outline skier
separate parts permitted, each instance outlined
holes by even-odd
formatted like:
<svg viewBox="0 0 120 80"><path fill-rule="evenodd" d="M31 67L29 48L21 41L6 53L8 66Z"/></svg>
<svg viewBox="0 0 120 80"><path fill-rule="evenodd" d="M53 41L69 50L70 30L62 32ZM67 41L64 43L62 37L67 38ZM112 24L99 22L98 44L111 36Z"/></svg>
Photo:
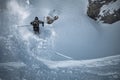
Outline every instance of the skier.
<svg viewBox="0 0 120 80"><path fill-rule="evenodd" d="M47 23L47 24L51 24L60 17L56 16L52 17L48 16L46 17Z"/></svg>
<svg viewBox="0 0 120 80"><path fill-rule="evenodd" d="M39 24L42 24L43 28L44 26L44 22L38 19L38 17L35 17L34 22L33 20L30 24L34 27L33 28L35 34L39 34L40 33L39 28Z"/></svg>

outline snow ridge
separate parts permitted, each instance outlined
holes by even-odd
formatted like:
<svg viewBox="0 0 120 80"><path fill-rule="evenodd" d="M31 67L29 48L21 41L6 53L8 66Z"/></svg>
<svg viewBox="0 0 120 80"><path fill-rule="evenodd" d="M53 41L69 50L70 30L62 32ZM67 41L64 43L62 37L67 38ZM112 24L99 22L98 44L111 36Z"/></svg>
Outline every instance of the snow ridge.
<svg viewBox="0 0 120 80"><path fill-rule="evenodd" d="M43 60L44 64L45 64L50 68L54 69L55 68L67 68L71 67L69 68L73 67L71 68L78 67L95 67L106 66L110 65L108 66L112 65L116 65L120 63L120 55L115 55L117 56L113 56L102 58L97 59L85 60L73 60L59 61L51 61Z"/></svg>

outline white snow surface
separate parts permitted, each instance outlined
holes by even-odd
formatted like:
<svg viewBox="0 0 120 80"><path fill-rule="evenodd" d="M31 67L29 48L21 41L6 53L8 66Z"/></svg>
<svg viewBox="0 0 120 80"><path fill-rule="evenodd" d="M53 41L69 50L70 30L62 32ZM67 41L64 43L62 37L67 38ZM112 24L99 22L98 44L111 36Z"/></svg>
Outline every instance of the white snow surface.
<svg viewBox="0 0 120 80"><path fill-rule="evenodd" d="M27 65L22 62L7 62L5 63L0 63L0 68L1 66L6 67L10 67L20 69L18 68L24 67Z"/></svg>
<svg viewBox="0 0 120 80"><path fill-rule="evenodd" d="M67 80L73 80L76 76L76 80L81 80L79 79L88 80L90 76L91 80L95 80L93 78L97 79L100 78L99 80L104 80L103 76L107 77L112 75L115 77L119 78L119 72L115 70L117 69L115 68L119 67L120 60L120 42L119 44L120 38L120 29L119 24L120 26L120 21L117 22L113 24L104 24L98 23L89 18L86 14L88 0L37 0L37 3L31 0L26 0L29 8L28 10L27 10L16 1L18 0L10 0L10 4L8 3L9 8L10 10L10 14L12 14L13 19L10 19L14 22L16 22L16 17L18 17L18 24L13 24L10 26L6 25L8 26L10 30L10 35L6 37L7 36L0 36L0 40L3 41L7 40L6 43L8 43L4 46L8 48L11 53L5 53L7 54L19 57L19 58L21 62L16 62L0 63L0 68L7 67L7 69L13 68L20 69L18 68L28 67L27 72L25 71L26 76L22 75L23 79L25 77L29 79L25 79L28 80L30 79L28 77L32 78L32 80L35 76L37 78L34 80L48 80L46 79L53 80L65 80L67 77ZM32 20L33 20L35 16L38 16L42 21L44 17L45 16L50 15L54 15L54 13L52 12L55 8L56 12L55 15L58 14L60 18L51 25L49 25L45 24L45 28L40 26L41 35L36 35L33 33L32 26L29 25ZM90 75L85 73L86 74L85 76L81 76L82 71L83 71L83 75L84 75L84 71L90 74L91 72L93 76L91 78L91 74ZM104 74L104 70L108 68L110 68L105 72ZM18 27L18 25L23 25L23 27ZM114 68L114 70L110 71L109 70ZM66 69L61 69L61 68L65 68ZM21 80L21 76L20 75L20 80ZM84 70L84 68L88 68L86 69ZM60 71L58 70L56 69L60 69ZM16 7L14 5L15 3ZM0 48L2 48L1 45ZM59 72L61 73L56 73ZM66 74L68 75L63 75ZM75 76L70 76L73 75ZM101 76L96 76L99 75Z"/></svg>
<svg viewBox="0 0 120 80"><path fill-rule="evenodd" d="M71 68L80 67L78 68L83 67L99 67L106 66L117 65L119 63L120 59L120 55L118 55L114 56L108 57L96 59L86 60L73 60L59 61L54 61L40 60L44 62L44 65L45 63L48 67L53 69L58 68Z"/></svg>
<svg viewBox="0 0 120 80"><path fill-rule="evenodd" d="M99 24L95 22L88 18L86 14L87 6L87 0L82 0L77 2L74 2L74 4L68 4L68 2L72 2L72 0L70 1L65 2L67 3L62 3L62 5L67 5L67 8L66 6L62 6L62 9L57 7L52 6L52 9L47 6L48 10L49 9L48 13L44 13L48 15L51 13L50 15L55 14L52 12L51 11L55 9L59 15L60 19L54 23L51 27L49 25L45 25L45 26L43 29L41 26L41 34L38 36L33 34L31 26L27 27L17 27L16 25L12 28L14 29L12 32L13 34L21 39L26 46L26 50L29 52L25 54L27 54L31 56L34 56L34 58L39 59L44 61L44 57L46 59L45 64L49 66L51 68L63 67L72 66L86 66L86 65L90 67L91 66L103 66L97 62L101 61L103 59L91 60L82 60L84 61L74 60L75 59L71 56L77 55L75 56L81 57L83 54L85 57L84 53L88 53L85 55L90 56L95 55L99 55L100 51L104 51L102 53L105 55L104 53L107 52L107 53L115 51L109 51L112 50L116 43L119 39L117 40L118 35L119 37L118 33L120 22L115 23L111 25L105 24ZM26 22L21 22L26 24L27 17L29 19L28 15L33 13L28 13L28 11L25 11L24 8L19 5L16 1L17 0L12 0L8 5L8 6L12 7L11 12L16 14L13 15L22 16L25 18L19 18L20 20L18 21L24 21ZM114 5L119 3L117 1L113 3L109 3L113 5L106 5L110 7L104 8L104 9L108 10L108 9L112 10L115 9L119 9ZM51 58L58 58L59 55L59 58L64 58L67 60L71 60L69 61L51 61ZM13 4L17 5L17 7L14 7L13 9ZM107 64L103 62L103 65L108 65L109 63ZM81 5L78 5L78 3L79 2L81 2ZM61 7L61 5L57 5L60 7ZM46 16L47 15L42 14L42 15ZM42 12L42 10L39 12L38 13ZM65 52L64 50L68 49ZM116 64L117 63L113 63L111 64ZM73 5L77 5L77 6L75 6ZM102 8L101 12L103 10ZM15 29L16 31L16 32L14 31ZM67 54L63 54L66 53L67 52ZM67 13L72 13L70 14ZM62 50L59 49L64 49ZM111 63L111 59L110 62Z"/></svg>
<svg viewBox="0 0 120 80"><path fill-rule="evenodd" d="M52 61L44 59L38 58L39 61L41 61L50 68L52 69L63 68L80 68L85 67L83 68L89 67L87 68L94 67L102 67L107 66L118 65L120 61L120 55L115 55L117 56L113 56L96 59L86 60L72 60L58 61ZM2 66L7 67L11 67L19 69L19 68L27 66L26 65L26 64L22 62L9 62L5 63L0 63L0 68ZM111 74L110 72L109 74L105 74L107 75Z"/></svg>
<svg viewBox="0 0 120 80"><path fill-rule="evenodd" d="M55 2L55 5L48 1L47 2L45 1L37 1L39 2L35 4L37 5L32 5L32 3L27 0L31 6L33 7L29 6L31 8L27 10L23 8L25 7L19 5L16 0L14 0L7 4L12 8L10 13L15 13L14 16L18 16L21 17L22 15L26 17L22 18L19 18L19 23L10 28L10 29L14 29L10 32L17 37L21 38L17 40L22 40L25 45L29 55L32 54L36 55L36 57L40 57L47 59L55 58L56 56L60 58L73 59L86 59L87 57L92 58L94 58L93 55L98 57L96 58L107 56L110 54L110 55L114 55L114 53L118 53L117 54L120 52L118 48L119 48L120 45L117 43L120 39L119 36L119 32L120 28L119 27L120 23L119 21L111 25L107 24L99 24L88 17L86 14L88 2L87 0L77 0L74 2L71 0L62 1L58 2L53 0L51 1ZM41 27L41 25L40 24L41 30L41 34L38 36L33 34L32 27L33 26L25 26L22 24L28 24L35 18L32 16L36 16L37 14L39 18L42 19L46 16L49 15L53 16L54 15L58 15L59 17L60 18L51 25L49 25L45 24L45 27ZM23 25L25 27L18 27L19 24ZM14 8L13 9L14 6L10 4L14 4L18 6ZM113 7L117 7L115 6L114 5L118 2L112 3L113 5ZM41 5L46 2L47 6L45 5ZM37 13L33 13L36 12L37 10Z"/></svg>

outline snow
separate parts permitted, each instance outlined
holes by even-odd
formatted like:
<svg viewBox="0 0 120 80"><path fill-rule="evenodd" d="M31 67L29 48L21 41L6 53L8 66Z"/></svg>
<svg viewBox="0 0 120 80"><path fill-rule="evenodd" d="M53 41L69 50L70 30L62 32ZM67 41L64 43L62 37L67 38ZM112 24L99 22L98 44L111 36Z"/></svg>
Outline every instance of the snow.
<svg viewBox="0 0 120 80"><path fill-rule="evenodd" d="M64 2L61 1L60 4L62 5L58 5L58 2L56 2L57 6L57 8L55 4L54 7L48 0L48 6L42 5L33 5L33 11L30 12L28 11L22 6L17 3L18 2L14 0L9 2L8 5L12 9L11 12L15 13L19 13L16 15L20 17L22 16L26 16L25 18L19 18L19 21L22 21L22 24L29 24L30 20L34 20L29 17L29 16L38 15L36 14L40 13L39 15L40 19L45 16L47 15L51 15L51 16L55 15L59 15L59 18L54 24L50 25L45 24L45 28L41 27L41 35L38 36L34 35L33 31L32 30L32 26L28 25L28 26L18 27L21 22L20 22L12 28L13 30L12 35L13 33L15 37L16 36L20 38L17 40L21 40L21 42L25 44L27 52L31 52L27 54L29 54L31 53L41 58L41 55L45 57L50 57L55 58L53 57L58 56L62 58L71 59L87 59L96 58L102 57L110 55L110 56L115 54L114 53L118 54L119 52L119 50L115 50L119 48L119 44L115 45L118 40L119 42L119 32L116 30L119 30L119 22L116 23L111 25L103 24L99 24L91 20L86 14L87 7L88 3L88 1L86 0L77 1L72 4L69 4L73 1L72 0ZM40 8L42 10L36 12L39 12L37 13L33 13ZM13 9L13 4L17 5L17 7L14 7ZM51 53L55 55L54 56L52 55L51 57ZM44 4L47 1L43 1ZM25 0L28 2L29 2L29 0ZM16 30L17 33L15 33ZM40 4L42 3L41 1ZM78 4L80 3L81 5ZM68 6L63 6L66 5ZM78 6L73 6L76 5ZM24 13L26 14L21 14Z"/></svg>
<svg viewBox="0 0 120 80"><path fill-rule="evenodd" d="M72 0L68 1L68 0L65 1L67 2L59 2L63 5L57 5L57 7L52 5L50 4L52 3L48 1L48 6L47 6L35 5L36 9L35 10L39 8L42 9L37 13L33 15L36 15L41 12L39 15L45 15L43 16L49 15L53 16L54 15L59 15L60 18L55 23L50 26L45 24L45 28L41 28L41 35L39 36L37 36L33 34L31 26L18 27L18 25L13 27L13 29L15 29L17 33L13 30L13 32L11 32L21 40L21 42L25 43L26 48L27 52L31 52L27 54L29 54L31 53L41 58L40 56L49 57L51 56L51 53L55 55L54 57L52 54L52 58L54 58L56 56L65 57L63 58L70 59L88 59L88 55L90 58L94 58L93 55L96 56L98 57L96 58L103 57L108 55L112 55L114 54L113 52L117 53L118 55L119 51L120 50L115 50L118 49L119 45L115 45L118 40L119 42L119 32L116 30L119 30L119 22L116 23L111 25L103 24L99 24L93 21L87 17L86 12L88 3L87 0L83 0L74 2L73 4L68 4L72 2ZM23 24L27 24L28 21L29 23L29 20L33 20L28 17L30 13L31 17L33 13L32 11L30 12L24 9L24 7L20 6L18 2L14 0L7 4L12 9L11 12L16 14L17 13L18 13L17 16L21 17L21 16L25 18L19 18L19 21L22 21ZM113 5L108 9L113 9L112 7L116 8L117 10L116 6L113 6L118 2L113 2L115 3L109 3ZM17 5L13 8L13 4ZM27 0L25 1L29 2L29 0ZM46 11L43 14L42 12ZM45 3L44 0L43 3ZM52 6L50 7L49 7L50 5ZM108 5L106 6L111 6L109 5ZM35 9L33 8L32 8L33 10ZM56 4L58 3L57 1ZM80 3L81 5L78 4ZM66 5L68 6L63 6ZM78 6L73 6L76 5Z"/></svg>
<svg viewBox="0 0 120 80"><path fill-rule="evenodd" d="M7 5L8 9L11 13L11 15L19 17L22 21L29 16L29 12L27 11L26 10L26 9L19 4L16 0L14 0L10 1ZM29 0L27 0L28 5L29 4ZM20 20L20 22L21 22L21 21Z"/></svg>
<svg viewBox="0 0 120 80"><path fill-rule="evenodd" d="M108 14L113 14L115 10L116 12L119 8L120 10L120 1L118 0L115 1L114 3L113 1L108 4L102 6L100 11L99 15L104 16Z"/></svg>
<svg viewBox="0 0 120 80"><path fill-rule="evenodd" d="M110 65L108 66L113 65L117 65L120 60L120 55L118 55L114 56L108 57L96 59L86 60L79 60L81 61L77 60L73 60L61 61L51 61L43 60L43 61L48 67L53 69L60 68L69 68L82 67L98 67L105 66Z"/></svg>
<svg viewBox="0 0 120 80"><path fill-rule="evenodd" d="M94 2L94 1L98 1L96 0L90 0Z"/></svg>
<svg viewBox="0 0 120 80"><path fill-rule="evenodd" d="M71 57L64 55L58 52L55 53L58 55L69 59L73 59Z"/></svg>
<svg viewBox="0 0 120 80"><path fill-rule="evenodd" d="M11 0L7 5L11 8L8 9L12 10L7 12L13 15L10 15L9 16L11 21L15 22L15 24L10 22L10 24L5 25L5 29L6 28L10 29L9 35L3 36L5 35L0 35L0 41L2 45L3 45L4 40L8 45L2 46L0 44L0 49L4 47L9 47L10 49L8 53L9 53L10 61L11 59L10 55L12 55L12 57L19 57L20 62L6 62L0 63L0 67L2 69L1 67L14 68L13 71L13 75L10 71L13 79L10 80L16 80L13 76L19 77L19 72L20 74L20 80L28 80L32 79L37 80L55 80L53 79L60 80L89 80L91 77L91 80L98 80L98 78L100 78L99 80L108 79L112 80L114 78L107 78L112 75L115 78L119 78L119 69L116 67L119 67L120 59L120 45L119 40L120 42L120 35L119 37L120 31L120 22L117 22L111 25L98 23L89 18L86 14L86 13L88 2L87 0L62 0L59 1L55 0L40 0L38 1L26 0L28 4L32 5L32 7L30 6L29 10L27 10L15 0ZM49 15L53 16L57 14L58 16L59 14L59 18L54 24L50 25L45 24L45 27L41 27L41 35L36 35L33 33L32 26L28 24L33 20L35 16L39 16L39 18L43 20L44 16ZM5 60L9 61L9 57L8 59L1 54L6 53L6 49L1 51L0 52L0 56L2 55L4 57L0 57L1 58L2 58L4 62ZM20 17L17 20L21 22L16 23L16 17ZM4 33L1 28L3 27L0 27L1 33ZM21 27L18 25L21 25L25 27ZM16 7L12 6L16 4ZM56 12L54 14L54 8ZM21 68L22 70L24 72L21 72ZM13 19L11 19L11 16L12 16ZM2 21L5 22L5 20ZM28 67L26 68L23 67ZM15 69L20 69L18 70ZM1 75L0 76L2 79ZM19 80L18 78L16 79Z"/></svg>
<svg viewBox="0 0 120 80"><path fill-rule="evenodd" d="M30 5L30 1L28 0L26 0L26 2L29 6Z"/></svg>
<svg viewBox="0 0 120 80"><path fill-rule="evenodd" d="M1 66L6 67L6 66L19 69L19 68L24 67L27 65L22 62L8 62L6 63L0 63L0 68Z"/></svg>

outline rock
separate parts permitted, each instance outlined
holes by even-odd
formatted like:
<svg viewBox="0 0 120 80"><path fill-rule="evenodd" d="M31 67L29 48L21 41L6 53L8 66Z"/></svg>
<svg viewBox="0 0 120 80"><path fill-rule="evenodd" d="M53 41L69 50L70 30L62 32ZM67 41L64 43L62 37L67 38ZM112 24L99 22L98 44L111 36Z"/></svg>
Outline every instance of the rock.
<svg viewBox="0 0 120 80"><path fill-rule="evenodd" d="M89 3L87 13L88 16L97 21L102 21L103 23L107 23L111 24L120 20L120 0L88 0Z"/></svg>

